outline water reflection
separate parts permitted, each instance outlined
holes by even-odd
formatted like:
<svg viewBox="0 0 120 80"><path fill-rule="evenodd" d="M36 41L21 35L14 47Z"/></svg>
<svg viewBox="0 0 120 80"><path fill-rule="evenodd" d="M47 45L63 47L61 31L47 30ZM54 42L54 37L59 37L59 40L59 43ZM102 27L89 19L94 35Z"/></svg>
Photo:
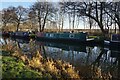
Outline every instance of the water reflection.
<svg viewBox="0 0 120 80"><path fill-rule="evenodd" d="M120 53L119 51L109 50L109 48L100 47L96 46L92 47L83 45L76 46L63 44L53 43L44 42L40 42L30 39L32 40L15 39L9 40L11 39L0 39L0 42L4 43L3 42L7 44L7 43L12 41L17 44L22 51L31 58L32 54L34 54L36 50L40 52L43 57L47 59L47 57L53 58L54 59L58 59L69 62L77 69L81 68L81 66L90 66L88 65L96 66L100 68L101 68L102 72L111 72L112 76L113 75L115 76L113 77L120 76L119 74L120 68Z"/></svg>

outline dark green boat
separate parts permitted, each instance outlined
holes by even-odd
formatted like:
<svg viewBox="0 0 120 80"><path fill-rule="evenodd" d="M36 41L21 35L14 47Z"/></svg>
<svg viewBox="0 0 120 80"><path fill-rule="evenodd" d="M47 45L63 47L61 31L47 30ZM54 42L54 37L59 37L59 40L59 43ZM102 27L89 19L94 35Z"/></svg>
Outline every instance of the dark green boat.
<svg viewBox="0 0 120 80"><path fill-rule="evenodd" d="M86 38L87 34L82 32L76 33L62 32L64 33L53 33L55 32L49 33L51 32L47 33L44 33L38 32L36 38L39 40L45 40L49 41L62 42L70 42L74 43L78 42L76 43L80 42L78 43L82 42L86 42Z"/></svg>

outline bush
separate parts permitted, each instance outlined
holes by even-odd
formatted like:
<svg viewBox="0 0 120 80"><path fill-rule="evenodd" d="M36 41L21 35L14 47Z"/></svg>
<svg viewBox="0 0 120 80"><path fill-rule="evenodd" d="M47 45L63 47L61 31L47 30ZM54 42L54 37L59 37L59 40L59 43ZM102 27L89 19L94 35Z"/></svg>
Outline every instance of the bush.
<svg viewBox="0 0 120 80"><path fill-rule="evenodd" d="M36 34L30 34L29 37L32 38L36 38Z"/></svg>
<svg viewBox="0 0 120 80"><path fill-rule="evenodd" d="M5 56L1 59L3 60L2 63L3 61L2 68L3 72L2 70L3 78L41 78L42 74L41 73L30 69L29 67L25 66L25 65L22 61L17 59L18 58Z"/></svg>

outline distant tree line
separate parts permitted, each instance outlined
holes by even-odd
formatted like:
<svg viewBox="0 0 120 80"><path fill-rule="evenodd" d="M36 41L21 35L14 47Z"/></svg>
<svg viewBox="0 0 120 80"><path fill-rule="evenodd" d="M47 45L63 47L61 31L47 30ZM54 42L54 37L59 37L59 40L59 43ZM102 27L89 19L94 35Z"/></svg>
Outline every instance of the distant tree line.
<svg viewBox="0 0 120 80"><path fill-rule="evenodd" d="M47 21L50 21L56 23L59 30L63 29L65 22L66 18L67 18L69 25L69 29L75 30L75 26L78 26L80 22L80 20L86 21L89 26L88 26L91 30L93 26L97 25L101 29L102 33L108 33L110 28L113 26L114 26L115 32L118 27L120 33L120 1L118 2L98 2L100 1L94 2L95 1L87 2L72 2L68 1L70 2L60 2L56 3L50 2L37 2L30 6L30 8L25 8L22 6L15 7L11 6L2 10L2 18L3 28L5 28L7 24L15 24L16 28L16 31L19 31L20 24L27 23L25 22L29 21L33 28L34 26L34 25L38 24L37 27L38 27L38 31L43 32L45 28Z"/></svg>

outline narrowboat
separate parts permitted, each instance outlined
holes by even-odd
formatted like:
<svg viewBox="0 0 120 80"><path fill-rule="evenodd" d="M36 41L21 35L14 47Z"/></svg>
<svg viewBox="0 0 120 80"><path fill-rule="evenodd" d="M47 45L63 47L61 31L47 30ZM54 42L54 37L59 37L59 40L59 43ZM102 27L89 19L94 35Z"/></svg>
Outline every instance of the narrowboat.
<svg viewBox="0 0 120 80"><path fill-rule="evenodd" d="M45 33L39 32L36 34L36 39L39 40L46 41L46 40L48 41L61 42L65 43L63 42L67 43L65 42L73 43L75 43L78 42L76 43L80 42L78 43L82 42L86 42L86 36L87 34L82 32L76 33L64 32L60 33L56 33L52 32L53 33L49 32Z"/></svg>
<svg viewBox="0 0 120 80"><path fill-rule="evenodd" d="M110 45L109 43L110 47L110 50L120 51L120 34L113 34L111 38Z"/></svg>
<svg viewBox="0 0 120 80"><path fill-rule="evenodd" d="M88 36L86 43L87 44L93 46L91 45L95 46L99 45L97 46L103 46L104 44L104 37L102 36Z"/></svg>
<svg viewBox="0 0 120 80"><path fill-rule="evenodd" d="M19 32L13 32L9 35L12 37L23 38L28 38L29 37L29 33L27 32L17 31Z"/></svg>
<svg viewBox="0 0 120 80"><path fill-rule="evenodd" d="M111 36L111 40L109 44L111 53L111 57L119 58L120 56L120 34L114 34Z"/></svg>
<svg viewBox="0 0 120 80"><path fill-rule="evenodd" d="M9 37L10 36L9 32L1 32L0 34L4 37Z"/></svg>

